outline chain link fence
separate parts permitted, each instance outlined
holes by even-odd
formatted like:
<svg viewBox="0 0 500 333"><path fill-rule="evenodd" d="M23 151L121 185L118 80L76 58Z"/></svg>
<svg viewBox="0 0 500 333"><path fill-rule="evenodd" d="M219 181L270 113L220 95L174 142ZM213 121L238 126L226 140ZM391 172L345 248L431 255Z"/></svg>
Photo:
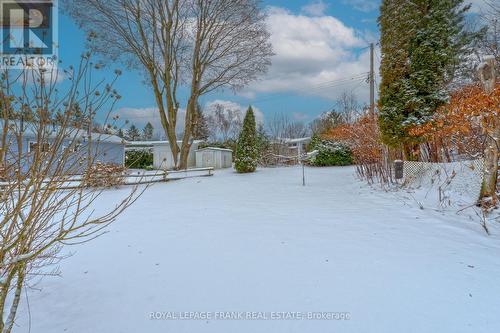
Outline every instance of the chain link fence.
<svg viewBox="0 0 500 333"><path fill-rule="evenodd" d="M428 188L426 189L436 188L440 201L451 197L475 200L479 199L483 182L485 164L484 159L473 160L449 163L438 163L420 162L404 161L404 185L413 188Z"/></svg>

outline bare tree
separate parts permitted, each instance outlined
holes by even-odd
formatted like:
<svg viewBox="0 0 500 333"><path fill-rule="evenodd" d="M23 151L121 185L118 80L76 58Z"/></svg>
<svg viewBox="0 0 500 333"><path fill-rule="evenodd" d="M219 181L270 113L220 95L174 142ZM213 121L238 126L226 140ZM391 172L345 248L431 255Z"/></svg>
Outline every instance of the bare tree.
<svg viewBox="0 0 500 333"><path fill-rule="evenodd" d="M331 111L326 112L321 115L310 124L312 132L319 135L325 134L337 126L344 124L352 124L361 117L363 113L361 105L358 100L356 95L352 92L344 91L336 101L335 108Z"/></svg>
<svg viewBox="0 0 500 333"><path fill-rule="evenodd" d="M495 59L496 65L498 68L500 65L500 4L496 1L487 1L484 7L480 16L481 21L487 30L483 38L479 40L479 45L478 49L480 54L478 54L478 58L482 58L482 56L487 55L493 55Z"/></svg>
<svg viewBox="0 0 500 333"><path fill-rule="evenodd" d="M210 129L212 140L217 141L221 140L223 142L236 141L237 139L243 123L243 115L239 109L232 108L229 106L218 103L212 106L212 109L208 116L208 122Z"/></svg>
<svg viewBox="0 0 500 333"><path fill-rule="evenodd" d="M199 97L218 89L230 88L234 90L240 89L268 70L272 50L265 24L265 16L258 0L67 0L63 5L73 18L86 30L97 37L97 43L93 43L93 48L106 57L113 60L120 60L129 65L144 71L153 90L160 115L162 125L172 148L173 158L178 168L186 168L187 158L192 141L193 126L196 122L196 109ZM187 87L189 98L186 106L185 125L180 149L177 144L176 126L179 107L178 92L180 87ZM180 150L180 158L176 156Z"/></svg>
<svg viewBox="0 0 500 333"><path fill-rule="evenodd" d="M69 86L63 93L56 84L58 71L25 70L20 73L6 71L1 74L0 83L1 135L0 169L0 333L11 333L22 293L33 278L57 273L51 266L64 258L60 251L64 245L79 244L92 240L105 232L105 228L117 218L140 194L137 187L108 209L94 213L96 203L104 190L87 186L89 182L75 182L75 174L87 173L87 167L93 167L104 152L100 143L107 135L91 133L93 116L101 114L106 123L112 122L108 114L120 96L105 81L92 86L92 65L89 55L85 55L78 69L71 68L65 73ZM74 112L78 108L82 119L88 119L87 123L74 127ZM53 121L55 113L59 115L57 126ZM26 114L30 114L30 121L23 120ZM34 139L31 143L26 140L27 136Z"/></svg>
<svg viewBox="0 0 500 333"><path fill-rule="evenodd" d="M311 122L309 126L310 126L312 133L319 135L325 134L331 129L335 127L345 123L343 116L335 110L331 110L322 114Z"/></svg>
<svg viewBox="0 0 500 333"><path fill-rule="evenodd" d="M269 132L271 137L274 141L278 141L283 139L287 139L300 138L305 137L309 135L309 131L307 127L303 122L293 121L288 115L284 114L276 114L270 121L268 124Z"/></svg>
<svg viewBox="0 0 500 333"><path fill-rule="evenodd" d="M362 109L361 105L358 100L357 96L352 92L344 91L336 101L336 110L341 116L344 122L351 124L353 123L362 116Z"/></svg>

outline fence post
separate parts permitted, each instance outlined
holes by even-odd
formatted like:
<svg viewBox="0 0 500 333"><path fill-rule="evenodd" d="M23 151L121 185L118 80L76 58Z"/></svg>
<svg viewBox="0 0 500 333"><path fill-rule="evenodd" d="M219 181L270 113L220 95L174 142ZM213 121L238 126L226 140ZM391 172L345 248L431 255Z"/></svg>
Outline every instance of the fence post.
<svg viewBox="0 0 500 333"><path fill-rule="evenodd" d="M395 160L394 163L395 174L395 178L396 180L400 180L404 178L404 162L401 160Z"/></svg>

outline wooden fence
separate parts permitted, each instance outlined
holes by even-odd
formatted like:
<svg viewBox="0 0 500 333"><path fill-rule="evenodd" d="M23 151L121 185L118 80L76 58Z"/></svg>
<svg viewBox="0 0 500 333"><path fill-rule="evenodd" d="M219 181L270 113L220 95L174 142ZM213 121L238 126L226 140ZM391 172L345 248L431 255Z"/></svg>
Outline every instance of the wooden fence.
<svg viewBox="0 0 500 333"><path fill-rule="evenodd" d="M168 171L164 170L150 171L126 172L115 176L118 180L110 186L100 186L103 187L110 187L130 185L143 185L170 181L196 177L209 177L214 175L214 167L209 167L207 168L199 168L176 171ZM45 184L55 190L71 190L89 187L86 183L87 179L82 175L77 175L73 176L48 178L42 181L42 184ZM10 187L19 187L19 185L13 181L4 181L0 183L0 191ZM102 179L103 181L108 179L108 176L95 176L91 179L96 180ZM29 179L23 182L27 187L31 181Z"/></svg>

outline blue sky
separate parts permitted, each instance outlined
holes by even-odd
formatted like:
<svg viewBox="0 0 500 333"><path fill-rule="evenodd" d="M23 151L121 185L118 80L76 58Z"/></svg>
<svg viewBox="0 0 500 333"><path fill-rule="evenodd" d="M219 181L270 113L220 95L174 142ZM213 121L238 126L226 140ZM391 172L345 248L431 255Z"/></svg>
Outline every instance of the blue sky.
<svg viewBox="0 0 500 333"><path fill-rule="evenodd" d="M270 28L274 50L276 54L268 74L242 91L235 94L231 92L219 92L201 97L201 103L208 108L216 102L224 103L243 110L250 104L257 108L263 118L270 119L274 114L287 113L292 119L308 122L320 114L334 107L336 98L344 91L353 91L363 103L368 102L368 84L363 81L363 75L369 71L369 54L367 46L378 39L378 29L376 21L379 5L379 0L265 0L264 4L269 12L268 24ZM127 119L141 127L148 121L158 124L154 110L155 106L154 99L140 73L125 70L115 87L123 97L117 106L116 111L122 119ZM61 13L59 19L59 56L65 65L78 63L80 55L85 49L85 35L73 22L70 18ZM118 64L114 64L107 69L109 76L117 68L124 68ZM381 58L377 50L376 62Z"/></svg>

